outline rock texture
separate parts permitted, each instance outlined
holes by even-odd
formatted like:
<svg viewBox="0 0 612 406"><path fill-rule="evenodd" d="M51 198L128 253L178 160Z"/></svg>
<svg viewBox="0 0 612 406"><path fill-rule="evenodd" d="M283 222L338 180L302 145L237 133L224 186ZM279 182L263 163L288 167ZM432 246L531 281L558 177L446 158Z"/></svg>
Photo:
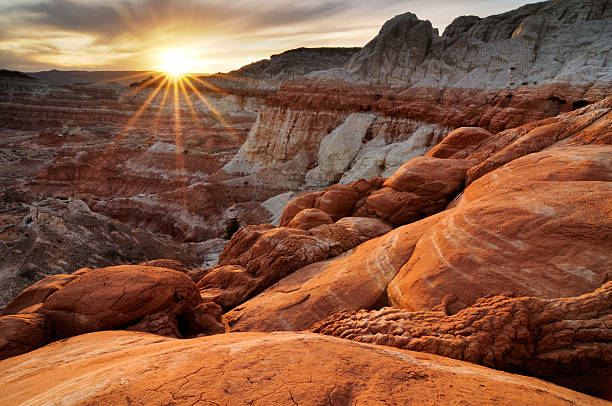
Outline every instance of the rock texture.
<svg viewBox="0 0 612 406"><path fill-rule="evenodd" d="M290 228L285 227L275 228L271 225L249 226L238 231L221 254L218 267L205 274L198 283L202 296L214 300L226 309L230 309L238 305L248 298L260 292L292 272L309 264L342 254L364 242L390 231L392 227L380 220L376 219L345 217L335 223L324 223L308 229Z"/></svg>
<svg viewBox="0 0 612 406"><path fill-rule="evenodd" d="M183 273L164 268L141 266L119 266L99 269L82 269L70 275L55 275L42 280L24 291L7 306L0 318L0 323L9 327L3 333L5 340L10 343L17 341L30 330L37 329L41 338L36 340L38 346L54 339L69 337L89 332L113 329L128 329L175 337L192 336L204 333L219 333L225 331L221 319L221 309L213 303L204 303L193 280ZM26 351L33 349L24 344L18 350ZM17 323L28 324L21 327Z"/></svg>
<svg viewBox="0 0 612 406"><path fill-rule="evenodd" d="M321 192L313 192L293 201L286 207L280 220L280 226L289 225L296 215L306 208L315 208L327 213L333 220L348 216L379 218L395 225L406 224L439 212L463 189L466 173L476 162L468 160L443 159L428 157L417 157L404 164L388 179L373 178L368 181L362 180L346 185L334 185Z"/></svg>
<svg viewBox="0 0 612 406"><path fill-rule="evenodd" d="M5 206L4 225L0 219L0 308L4 307L10 300L29 285L45 276L61 272L71 272L84 266L93 268L137 262L158 258L181 259L188 266L193 267L199 265L201 259L187 247L169 239L143 230L134 229L108 217L94 212L81 200L70 198L59 199L49 198L28 203L29 198L12 195L8 190L3 197L14 203ZM10 216L12 204L16 207Z"/></svg>
<svg viewBox="0 0 612 406"><path fill-rule="evenodd" d="M35 313L33 314L21 314L5 316L0 316L0 360L8 358L28 352L47 344L52 336L52 323L50 319L40 314Z"/></svg>
<svg viewBox="0 0 612 406"><path fill-rule="evenodd" d="M452 314L472 304L480 297L510 291L520 295L548 298L576 296L593 290L610 278L612 243L612 218L609 210L612 197L612 145L595 146L557 147L519 158L480 178L465 189L459 203L420 239L411 258L402 268L388 289L390 301L394 306L414 310L430 310L439 304L450 294L456 300L447 307Z"/></svg>
<svg viewBox="0 0 612 406"><path fill-rule="evenodd" d="M418 87L504 88L537 83L548 80L568 82L612 81L612 71L610 66L609 45L603 38L612 37L612 15L606 1L561 0L530 4L509 12L484 18L471 16L457 18L440 37L429 21L419 20L413 13L399 15L385 23L377 37L351 58L344 69L318 73L325 77L340 77L348 80Z"/></svg>
<svg viewBox="0 0 612 406"><path fill-rule="evenodd" d="M317 157L317 166L306 173L305 180L307 185L322 186L326 186L333 183L337 183L347 170L361 148L362 141L376 117L374 114L363 114L353 113L347 117L345 121L321 140Z"/></svg>
<svg viewBox="0 0 612 406"><path fill-rule="evenodd" d="M309 329L315 323L338 311L376 308L387 304L386 288L402 266L410 257L419 238L440 220L440 215L435 215L423 220L396 229L360 245L353 250L329 260L314 263L297 270L257 296L237 307L225 315L232 331L255 331L300 330Z"/></svg>
<svg viewBox="0 0 612 406"><path fill-rule="evenodd" d="M0 363L1 403L8 406L61 402L65 404L111 404L126 403L160 405L172 403L177 405L204 404L260 405L277 404L321 405L328 404L410 404L433 405L442 403L479 405L484 404L514 405L519 398L524 405L565 404L604 405L604 401L535 379L501 372L475 365L432 355L381 347L312 334L279 333L271 334L229 334L180 341L141 333L117 332L99 332L72 338Z"/></svg>
<svg viewBox="0 0 612 406"><path fill-rule="evenodd" d="M252 63L234 71L229 72L225 75L217 75L220 79L228 77L227 79L231 81L232 77L254 79L258 82L263 81L281 82L298 76L302 76L312 72L336 68L343 66L361 48L307 48L301 47L270 56L270 58Z"/></svg>
<svg viewBox="0 0 612 406"><path fill-rule="evenodd" d="M484 365L492 368L546 378L573 377L575 381L573 387L578 390L587 391L612 400L610 385L612 381L612 345L610 338L612 331L612 281L593 292L577 297L557 299L542 299L530 297L509 298L502 296L479 300L473 305L451 316L441 312L413 312L392 308L386 308L376 311L342 312L314 325L312 331L357 341L431 353ZM592 384L581 388L580 375L594 375Z"/></svg>

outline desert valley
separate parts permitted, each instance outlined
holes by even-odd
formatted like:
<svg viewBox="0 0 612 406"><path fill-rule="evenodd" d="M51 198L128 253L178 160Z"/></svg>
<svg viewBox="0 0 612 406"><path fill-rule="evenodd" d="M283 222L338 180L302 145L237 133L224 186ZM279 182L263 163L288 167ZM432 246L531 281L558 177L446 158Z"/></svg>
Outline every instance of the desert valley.
<svg viewBox="0 0 612 406"><path fill-rule="evenodd" d="M458 16L441 32L409 11L388 20L364 47L300 47L225 73L209 75L150 71L0 71L0 404L5 405L488 405L606 405L612 400L612 0L548 0L487 17Z"/></svg>

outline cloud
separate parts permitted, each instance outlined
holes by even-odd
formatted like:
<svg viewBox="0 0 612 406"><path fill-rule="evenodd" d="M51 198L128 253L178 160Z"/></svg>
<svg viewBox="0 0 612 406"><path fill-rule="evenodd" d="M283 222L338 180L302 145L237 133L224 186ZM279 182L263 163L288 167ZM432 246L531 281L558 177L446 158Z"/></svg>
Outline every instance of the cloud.
<svg viewBox="0 0 612 406"><path fill-rule="evenodd" d="M141 69L151 68L157 54L172 47L187 47L208 60L202 62L206 71L233 69L246 60L257 60L289 48L304 46L362 46L374 36L385 21L397 14L412 10L421 18L430 18L435 26L446 25L458 14L474 14L504 11L528 2L520 0L498 0L493 7L489 0L333 0L311 0L307 3L288 0L55 0L3 0L0 6L0 67L31 66L30 70L43 66L62 68ZM212 60L218 60L213 67Z"/></svg>

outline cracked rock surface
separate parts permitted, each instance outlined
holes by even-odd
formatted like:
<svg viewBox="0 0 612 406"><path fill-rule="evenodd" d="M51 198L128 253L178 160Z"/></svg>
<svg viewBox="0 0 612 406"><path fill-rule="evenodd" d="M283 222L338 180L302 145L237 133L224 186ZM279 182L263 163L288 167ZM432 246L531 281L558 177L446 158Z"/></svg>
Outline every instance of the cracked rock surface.
<svg viewBox="0 0 612 406"><path fill-rule="evenodd" d="M3 331L6 341L14 340L33 328L42 329L34 318L40 316L49 321L52 328L44 326L44 339L35 341L41 343L94 331L126 328L175 337L208 333L219 333L225 331L221 321L221 308L213 303L203 303L196 285L187 275L170 269L132 265L92 269L84 268L70 275L55 275L42 280L24 291L5 309L0 320L3 325L16 324L15 317L23 317L20 321L30 323L22 329L11 329L13 335ZM29 315L33 318L28 320L24 318Z"/></svg>
<svg viewBox="0 0 612 406"><path fill-rule="evenodd" d="M60 403L64 404L207 405L388 405L483 404L514 405L519 398L522 405L603 405L607 402L535 379L493 370L480 366L433 355L377 346L306 333L235 333L185 340L179 340L140 333L108 331L88 334L51 344L42 349L0 362L0 403L4 405Z"/></svg>
<svg viewBox="0 0 612 406"><path fill-rule="evenodd" d="M389 307L374 311L340 312L316 324L312 331L356 341L425 352L484 365L492 368L542 377L548 379L562 377L578 377L582 375L594 375L595 382L585 388L578 379L569 385L579 390L588 390L602 397L611 398L612 368L612 282L608 282L600 288L590 293L576 297L555 299L543 299L531 297L512 298L501 296L480 299L473 305L453 315L447 315L444 311L415 312Z"/></svg>

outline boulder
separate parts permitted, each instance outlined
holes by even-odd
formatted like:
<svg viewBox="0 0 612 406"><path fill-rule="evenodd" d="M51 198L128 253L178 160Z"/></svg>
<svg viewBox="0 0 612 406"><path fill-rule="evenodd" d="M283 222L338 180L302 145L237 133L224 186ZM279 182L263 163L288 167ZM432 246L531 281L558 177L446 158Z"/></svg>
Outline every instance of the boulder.
<svg viewBox="0 0 612 406"><path fill-rule="evenodd" d="M49 318L41 314L35 313L30 314L23 314L0 316L0 360L31 351L46 344L52 340L53 336L52 324Z"/></svg>
<svg viewBox="0 0 612 406"><path fill-rule="evenodd" d="M197 287L188 276L179 272L163 268L139 266L119 266L91 270L82 273L44 300L39 311L53 321L56 334L60 337L68 337L88 332L117 328L135 323L147 315L163 312L175 317L185 314L198 305L201 301Z"/></svg>
<svg viewBox="0 0 612 406"><path fill-rule="evenodd" d="M445 296L454 295L457 299L448 307L451 314L473 304L478 298L509 291L519 295L547 298L576 296L593 290L610 278L612 243L612 218L609 211L612 198L612 146L578 146L551 149L519 158L479 179L466 188L458 205L424 234L417 244L413 254L391 283L388 290L391 305L405 309L419 311L431 310L442 302Z"/></svg>
<svg viewBox="0 0 612 406"><path fill-rule="evenodd" d="M6 309L1 321L9 327L3 331L5 344L16 350L29 351L34 345L28 345L28 340L22 340L22 336L32 335L31 343L35 343L39 346L48 341L100 330L125 329L175 337L194 336L202 334L215 334L225 331L221 316L222 308L217 304L204 302L194 282L186 274L165 268L136 265L126 265L96 269L82 269L70 275L56 275L42 280L25 290ZM21 340L25 342L23 346L14 346Z"/></svg>
<svg viewBox="0 0 612 406"><path fill-rule="evenodd" d="M232 331L256 331L299 330L308 329L315 323L338 311L371 308L387 304L386 288L404 263L409 259L419 238L437 222L442 213L409 225L403 226L362 244L351 251L327 261L317 262L301 268L242 305L225 314Z"/></svg>
<svg viewBox="0 0 612 406"><path fill-rule="evenodd" d="M463 159L468 158L473 151L484 141L495 136L488 131L479 127L461 127L449 133L449 134L438 144L425 155L437 158L448 158Z"/></svg>
<svg viewBox="0 0 612 406"><path fill-rule="evenodd" d="M381 218L395 225L406 224L439 212L463 189L466 173L469 168L473 166L474 162L467 160L445 159L421 156L413 159L403 165L389 178L383 184L383 188L369 195L365 201L365 204L355 211L355 215Z"/></svg>
<svg viewBox="0 0 612 406"><path fill-rule="evenodd" d="M332 219L327 213L319 209L313 209L307 209L303 210L296 215L289 223L287 227L300 229L304 230L308 230L315 227L326 224L333 224L334 221Z"/></svg>

